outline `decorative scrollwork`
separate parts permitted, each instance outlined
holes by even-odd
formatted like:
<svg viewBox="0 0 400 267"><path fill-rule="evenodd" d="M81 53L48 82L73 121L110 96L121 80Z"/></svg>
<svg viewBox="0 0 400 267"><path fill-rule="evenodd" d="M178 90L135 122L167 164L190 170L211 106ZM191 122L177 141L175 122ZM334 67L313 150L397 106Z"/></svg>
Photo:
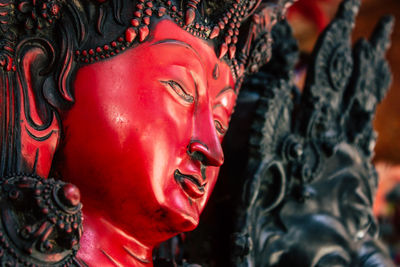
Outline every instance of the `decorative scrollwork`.
<svg viewBox="0 0 400 267"><path fill-rule="evenodd" d="M353 62L351 56L351 51L349 47L345 45L341 45L335 49L335 50L332 54L330 59L328 63L329 75L329 80L331 84L332 89L338 91L345 87L347 83L351 73L353 66Z"/></svg>
<svg viewBox="0 0 400 267"><path fill-rule="evenodd" d="M82 234L82 216L79 190L73 185L50 179L43 179L37 176L25 175L16 175L3 179L0 185L1 222L0 227L0 256L2 264L8 262L13 266L20 264L39 266L53 264L52 266L79 266L74 257L79 247L79 240Z"/></svg>
<svg viewBox="0 0 400 267"><path fill-rule="evenodd" d="M18 11L24 15L25 25L26 30L38 29L42 29L49 26L53 23L60 18L61 0L41 0L37 1L27 0L21 0L18 4Z"/></svg>

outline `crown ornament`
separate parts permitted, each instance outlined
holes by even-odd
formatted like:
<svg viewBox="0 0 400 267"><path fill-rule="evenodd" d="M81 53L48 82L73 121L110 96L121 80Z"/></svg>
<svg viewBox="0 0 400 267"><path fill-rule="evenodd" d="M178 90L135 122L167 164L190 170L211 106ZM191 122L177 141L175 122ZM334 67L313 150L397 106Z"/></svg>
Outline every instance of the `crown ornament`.
<svg viewBox="0 0 400 267"><path fill-rule="evenodd" d="M135 7L130 24L122 35L109 43L93 48L75 51L76 60L85 63L93 62L113 56L138 43L145 41L149 35L149 25L154 17L162 18L168 16L183 29L195 36L205 40L212 40L216 45L216 54L220 59L224 59L229 63L236 78L242 77L246 70L251 73L258 70L257 64L262 65L268 61L271 42L269 35L271 28L280 17L284 14L286 9L293 0L273 1L250 0L216 1L191 0L184 1L158 0L139 0ZM249 34L244 38L240 34L241 25L251 16ZM264 46L258 45L259 49L264 48L256 54L251 55L250 50L254 41L263 42ZM251 66L246 67L246 62L252 62ZM105 4L103 0L98 2ZM255 38L260 36L264 38Z"/></svg>
<svg viewBox="0 0 400 267"><path fill-rule="evenodd" d="M15 48L22 35L28 34L32 35L47 29L59 19L61 15L61 10L64 1L58 0L39 0L35 1L29 0L1 0L0 4L0 66L7 71L15 71L16 69L14 62L15 56Z"/></svg>
<svg viewBox="0 0 400 267"><path fill-rule="evenodd" d="M44 179L34 175L20 174L15 174L9 177L5 177L0 183L1 209L0 238L0 255L1 263L7 266L80 266L75 256L79 248L79 241L82 234L82 216L79 190L74 185L51 179Z"/></svg>
<svg viewBox="0 0 400 267"><path fill-rule="evenodd" d="M103 35L103 27L106 22L105 13L112 9L116 24L125 28L119 35L114 38L92 46L88 45L77 45L74 50L74 59L81 64L96 62L116 55L147 40L150 34L151 22L160 19L169 18L186 31L197 37L214 43L217 55L220 59L224 59L231 66L232 72L236 78L243 76L245 72L254 72L258 69L257 65L264 64L268 61L271 42L269 35L272 25L284 14L286 9L294 0L228 0L224 1L208 0L129 0L84 0L76 1L54 0L2 0L0 6L1 35L0 56L0 65L7 71L15 70L14 62L15 56L15 47L22 36L33 36L39 34L50 34L55 25L60 22L69 9L75 12L76 20L80 20L85 6L91 6L91 10L96 10L97 17L95 20L97 34ZM258 51L262 46L263 50L255 55L251 55L250 51L252 46L258 46ZM128 15L121 19L121 11L124 7L129 9ZM246 24L246 34L241 34L241 27ZM267 45L256 45L255 42L262 42ZM253 66L247 66L249 61Z"/></svg>

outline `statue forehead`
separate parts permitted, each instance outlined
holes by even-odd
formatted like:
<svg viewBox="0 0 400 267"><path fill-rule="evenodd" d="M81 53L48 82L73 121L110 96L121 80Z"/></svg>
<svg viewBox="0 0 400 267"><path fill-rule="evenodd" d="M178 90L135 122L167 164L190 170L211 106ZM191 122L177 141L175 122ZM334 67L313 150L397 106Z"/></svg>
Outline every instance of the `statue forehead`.
<svg viewBox="0 0 400 267"><path fill-rule="evenodd" d="M118 55L117 63L111 61L113 58L103 60L96 63L83 66L81 70L89 68L107 71L108 62L110 61L114 68L120 69L120 72L126 72L126 68L131 68L133 64L138 67L149 71L167 67L169 65L174 65L186 68L189 73L198 80L205 78L203 82L207 82L207 86L217 87L221 90L228 87L233 89L235 80L227 63L216 56L213 45L205 40L200 40L182 29L170 20L165 19L156 24L152 32L152 36L145 42L133 48L129 48L125 53Z"/></svg>

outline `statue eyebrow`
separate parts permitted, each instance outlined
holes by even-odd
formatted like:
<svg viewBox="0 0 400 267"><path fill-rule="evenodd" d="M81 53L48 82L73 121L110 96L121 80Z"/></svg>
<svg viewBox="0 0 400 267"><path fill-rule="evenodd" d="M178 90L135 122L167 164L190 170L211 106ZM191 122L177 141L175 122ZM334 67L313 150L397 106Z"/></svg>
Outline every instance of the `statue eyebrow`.
<svg viewBox="0 0 400 267"><path fill-rule="evenodd" d="M195 79L193 74L192 71L189 71L192 79L195 85L195 99L197 100L199 95L198 90L198 84L196 79Z"/></svg>
<svg viewBox="0 0 400 267"><path fill-rule="evenodd" d="M232 90L235 95L236 95L236 94L235 90L231 87L229 86L227 86L221 90L216 96L216 98L217 98L223 94L231 90ZM214 109L218 107L222 107L225 108L222 104L218 103L218 104L213 105L212 109Z"/></svg>
<svg viewBox="0 0 400 267"><path fill-rule="evenodd" d="M174 39L166 39L164 40L163 40L156 42L150 45L152 45L167 44L173 44L180 45L191 50L192 51L197 55L199 59L201 58L197 51L190 45L182 41Z"/></svg>
<svg viewBox="0 0 400 267"><path fill-rule="evenodd" d="M235 90L231 87L229 86L224 87L216 96L217 97L218 97L228 91L231 90L235 93L233 94L236 94Z"/></svg>

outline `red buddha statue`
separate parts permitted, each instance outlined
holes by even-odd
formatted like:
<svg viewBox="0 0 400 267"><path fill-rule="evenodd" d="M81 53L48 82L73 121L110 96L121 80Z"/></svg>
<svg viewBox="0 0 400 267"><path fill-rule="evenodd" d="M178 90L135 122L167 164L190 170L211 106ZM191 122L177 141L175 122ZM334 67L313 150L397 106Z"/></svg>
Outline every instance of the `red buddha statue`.
<svg viewBox="0 0 400 267"><path fill-rule="evenodd" d="M241 83L245 75L256 72L269 58L270 30L275 21L283 15L290 1L232 0L221 1L213 0L91 0L5 0L0 2L1 40L0 54L1 106L1 127L2 223L0 229L2 263L55 266L152 266L152 249L158 244L179 233L194 229L215 185L220 167L224 160L221 142L227 130Z"/></svg>

